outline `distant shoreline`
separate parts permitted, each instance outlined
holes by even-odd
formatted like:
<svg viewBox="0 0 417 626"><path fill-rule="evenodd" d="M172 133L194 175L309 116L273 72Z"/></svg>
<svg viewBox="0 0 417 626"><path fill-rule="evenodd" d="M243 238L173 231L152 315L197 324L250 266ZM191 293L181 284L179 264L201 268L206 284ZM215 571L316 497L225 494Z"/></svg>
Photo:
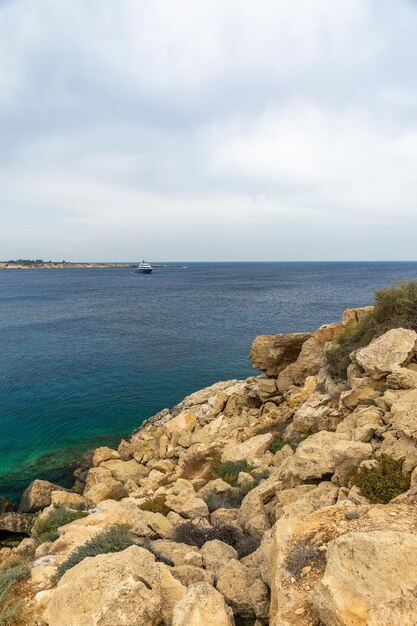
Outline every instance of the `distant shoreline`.
<svg viewBox="0 0 417 626"><path fill-rule="evenodd" d="M137 268L137 263L99 263L77 262L31 262L23 263L11 261L8 262L0 261L0 270L18 270L41 269L74 269L119 268ZM153 268L179 268L184 266L169 264L151 264Z"/></svg>

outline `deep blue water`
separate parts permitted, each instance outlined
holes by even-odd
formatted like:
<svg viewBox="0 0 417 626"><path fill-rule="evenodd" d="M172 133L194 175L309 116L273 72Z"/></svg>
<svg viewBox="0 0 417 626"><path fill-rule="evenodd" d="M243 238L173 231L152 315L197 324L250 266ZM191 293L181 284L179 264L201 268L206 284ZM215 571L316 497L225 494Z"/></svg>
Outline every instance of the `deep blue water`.
<svg viewBox="0 0 417 626"><path fill-rule="evenodd" d="M339 320L343 308L370 304L374 290L400 277L417 279L417 263L189 263L187 269L160 269L149 276L136 274L130 269L91 269L0 271L0 493L15 497L34 476L67 481L75 458L79 458L82 451L97 445L114 442L163 407L173 405L192 391L222 379L247 377L252 371L247 356L251 342L257 334L311 330L323 323Z"/></svg>

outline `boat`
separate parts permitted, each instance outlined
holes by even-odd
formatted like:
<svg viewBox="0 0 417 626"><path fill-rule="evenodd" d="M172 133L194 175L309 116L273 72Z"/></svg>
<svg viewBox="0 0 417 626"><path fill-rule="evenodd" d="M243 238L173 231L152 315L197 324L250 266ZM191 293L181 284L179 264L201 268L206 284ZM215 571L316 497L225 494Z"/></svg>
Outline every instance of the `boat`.
<svg viewBox="0 0 417 626"><path fill-rule="evenodd" d="M152 266L144 260L137 266L137 267L135 271L136 273L145 274L150 274L152 271Z"/></svg>

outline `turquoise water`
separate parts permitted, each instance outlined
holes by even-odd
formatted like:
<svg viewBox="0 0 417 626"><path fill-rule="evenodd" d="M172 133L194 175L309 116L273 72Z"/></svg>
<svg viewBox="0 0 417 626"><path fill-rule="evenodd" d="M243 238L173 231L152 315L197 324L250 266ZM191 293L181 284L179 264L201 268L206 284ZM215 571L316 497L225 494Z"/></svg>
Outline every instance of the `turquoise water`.
<svg viewBox="0 0 417 626"><path fill-rule="evenodd" d="M338 319L343 308L368 304L372 298L372 291L399 277L417 278L417 263L214 263L208 264L188 264L188 269L158 269L150 276L136 274L130 269L97 269L0 271L0 493L14 498L36 476L68 483L74 466L85 450L107 443L115 443L145 419L166 406L172 406L190 392L221 379L247 377L252 371L247 355L251 342L256 334L312 330L321 324Z"/></svg>

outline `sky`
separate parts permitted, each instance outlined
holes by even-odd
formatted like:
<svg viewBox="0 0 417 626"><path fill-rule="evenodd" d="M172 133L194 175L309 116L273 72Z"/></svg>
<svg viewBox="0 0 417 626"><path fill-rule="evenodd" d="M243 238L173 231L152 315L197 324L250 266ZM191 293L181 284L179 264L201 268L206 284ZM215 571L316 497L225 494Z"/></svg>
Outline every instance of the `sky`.
<svg viewBox="0 0 417 626"><path fill-rule="evenodd" d="M116 0L0 0L0 259L33 258L97 261L240 260L417 260L417 0Z"/></svg>

